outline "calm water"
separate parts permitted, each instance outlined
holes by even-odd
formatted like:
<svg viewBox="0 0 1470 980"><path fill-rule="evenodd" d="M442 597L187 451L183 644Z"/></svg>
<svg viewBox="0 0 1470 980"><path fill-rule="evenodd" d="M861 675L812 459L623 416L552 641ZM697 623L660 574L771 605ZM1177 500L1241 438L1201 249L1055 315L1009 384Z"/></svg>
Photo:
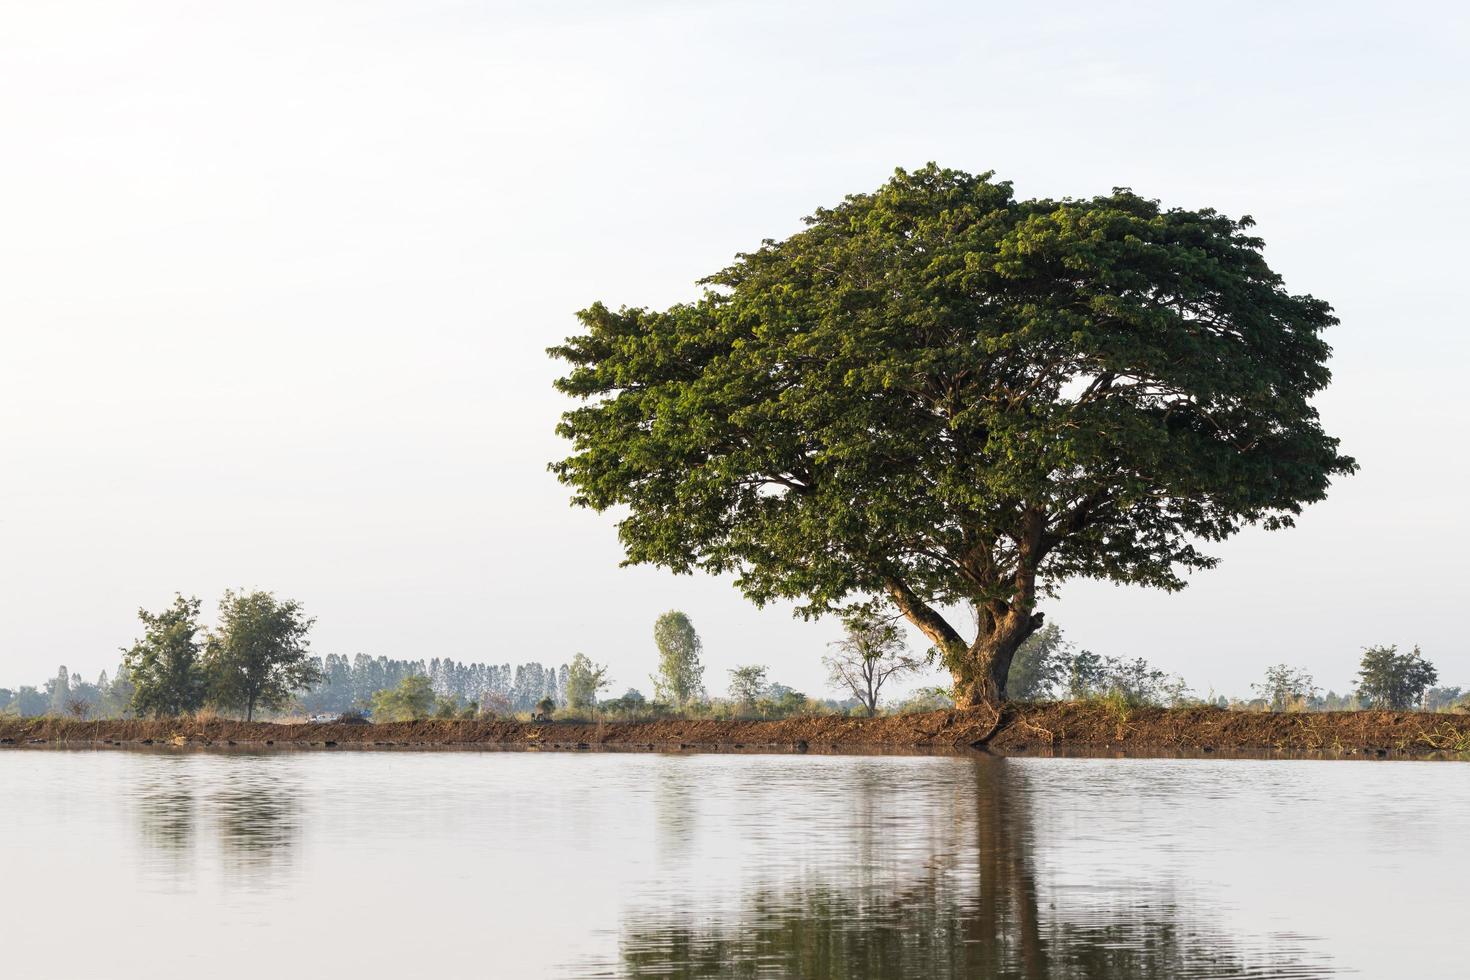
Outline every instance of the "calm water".
<svg viewBox="0 0 1470 980"><path fill-rule="evenodd" d="M1470 977L1470 765L1451 763L588 754L331 752L243 755L0 750L0 972L11 977L814 977Z"/></svg>

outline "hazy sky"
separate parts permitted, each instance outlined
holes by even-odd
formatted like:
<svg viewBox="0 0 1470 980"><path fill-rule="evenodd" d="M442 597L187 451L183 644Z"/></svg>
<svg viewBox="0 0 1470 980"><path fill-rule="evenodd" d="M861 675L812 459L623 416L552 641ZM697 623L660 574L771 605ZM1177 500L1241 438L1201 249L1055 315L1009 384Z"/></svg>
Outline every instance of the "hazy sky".
<svg viewBox="0 0 1470 980"><path fill-rule="evenodd" d="M1335 384L1320 402L1326 426L1363 465L1288 533L1248 532L1218 551L1225 561L1176 595L1081 583L1044 607L1073 639L1101 653L1147 657L1205 689L1243 693L1270 662L1289 661L1343 691L1363 644L1421 644L1448 683L1470 683L1463 614L1470 521L1466 516L1464 280L1470 20L1460 4L1238 3L1223 5L1052 3L522 3L356 0L235 3L9 0L0 12L0 686L40 682L62 663L93 677L137 634L136 607L164 605L177 589L212 601L227 587L265 588L302 601L318 618L315 651L498 661L563 661L579 650L611 665L616 688L648 685L653 617L672 606L688 611L705 638L711 688L737 663L769 662L774 678L817 693L824 682L818 657L837 628L751 607L726 581L620 568L613 517L572 510L544 464L565 452L551 430L563 407L544 348L577 329L572 313L593 301L660 306L696 295L694 281L765 238L794 232L802 215L927 161L1013 179L1020 196L1088 196L1122 184L1170 204L1252 214L1288 287L1334 303Z"/></svg>

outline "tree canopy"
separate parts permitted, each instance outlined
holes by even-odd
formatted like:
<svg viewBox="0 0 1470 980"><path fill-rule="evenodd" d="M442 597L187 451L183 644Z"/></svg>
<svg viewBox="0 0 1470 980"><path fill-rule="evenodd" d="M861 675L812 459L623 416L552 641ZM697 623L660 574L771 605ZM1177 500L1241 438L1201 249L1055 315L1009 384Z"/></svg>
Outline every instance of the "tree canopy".
<svg viewBox="0 0 1470 980"><path fill-rule="evenodd" d="M1204 548L1252 524L1282 528L1355 465L1323 430L1310 399L1330 382L1323 330L1336 322L1327 302L1289 293L1265 261L1250 218L1167 207L1122 188L1091 199L1017 200L1009 183L931 165L814 213L797 235L764 244L708 278L701 298L662 310L594 304L577 315L585 331L550 352L571 366L556 386L584 403L563 414L558 432L572 442L573 454L552 466L579 506L628 508L618 527L627 562L730 574L754 602L791 598L807 616L889 602L928 636L953 673L960 704L1002 699L1013 650L1043 623L1036 605L1064 580L1082 576L1177 590L1188 572L1216 564ZM957 608L978 623L970 639L951 623Z"/></svg>
<svg viewBox="0 0 1470 980"><path fill-rule="evenodd" d="M139 716L175 716L195 712L203 705L205 696L205 676L201 661L202 644L198 638L201 602L196 598L177 595L171 606L157 614L139 608L138 617L145 627L144 635L124 652L124 668L133 686L129 707Z"/></svg>
<svg viewBox="0 0 1470 980"><path fill-rule="evenodd" d="M280 601L268 592L236 593L227 589L220 603L220 627L206 643L206 659L211 700L220 706L243 711L247 720L251 720L257 706L276 710L286 705L294 694L323 680L321 667L308 656L307 635L314 621L304 616L300 604L294 600Z"/></svg>
<svg viewBox="0 0 1470 980"><path fill-rule="evenodd" d="M657 617L654 628L654 639L659 655L658 673L651 677L655 700L680 708L704 697L703 674L704 668L700 658L702 643L689 617L681 611L671 610Z"/></svg>
<svg viewBox="0 0 1470 980"><path fill-rule="evenodd" d="M1370 647L1365 649L1360 662L1358 696L1364 707L1401 710L1414 707L1438 680L1437 670L1431 663L1424 659L1417 645L1410 652L1399 654L1396 645Z"/></svg>
<svg viewBox="0 0 1470 980"><path fill-rule="evenodd" d="M610 683L606 678L608 668L604 665L595 664L586 655L578 652L570 663L567 684L567 698L568 706L575 709L584 709L596 707L598 693Z"/></svg>

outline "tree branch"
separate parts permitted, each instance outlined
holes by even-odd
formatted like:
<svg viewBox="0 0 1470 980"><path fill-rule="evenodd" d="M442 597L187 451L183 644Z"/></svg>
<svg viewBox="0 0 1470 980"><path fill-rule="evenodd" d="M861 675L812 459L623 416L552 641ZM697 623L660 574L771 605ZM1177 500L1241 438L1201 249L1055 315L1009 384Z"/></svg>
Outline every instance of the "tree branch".
<svg viewBox="0 0 1470 980"><path fill-rule="evenodd" d="M900 611L942 651L967 646L956 630L936 611L916 595L897 576L887 575L883 578L885 587Z"/></svg>

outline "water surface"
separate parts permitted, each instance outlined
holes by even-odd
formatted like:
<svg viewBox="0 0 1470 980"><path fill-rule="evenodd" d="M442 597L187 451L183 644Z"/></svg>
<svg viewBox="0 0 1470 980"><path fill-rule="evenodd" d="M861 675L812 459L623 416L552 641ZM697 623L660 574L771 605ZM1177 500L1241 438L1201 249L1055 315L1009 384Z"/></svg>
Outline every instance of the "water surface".
<svg viewBox="0 0 1470 980"><path fill-rule="evenodd" d="M790 977L1067 978L1466 977L1470 971L1461 932L1470 915L1470 767L1456 763L417 752L268 753L0 750L0 879L8 906L0 922L5 975L19 977Z"/></svg>

